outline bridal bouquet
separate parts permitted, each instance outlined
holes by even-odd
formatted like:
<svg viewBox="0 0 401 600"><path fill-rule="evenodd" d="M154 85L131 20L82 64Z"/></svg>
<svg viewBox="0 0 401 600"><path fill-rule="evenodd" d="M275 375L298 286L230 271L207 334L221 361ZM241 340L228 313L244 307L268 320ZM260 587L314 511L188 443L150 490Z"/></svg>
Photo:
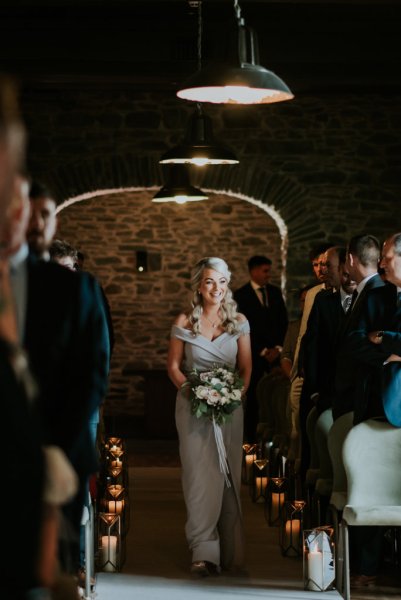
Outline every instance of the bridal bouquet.
<svg viewBox="0 0 401 600"><path fill-rule="evenodd" d="M185 385L190 386L190 398L192 413L198 418L205 416L214 421L219 425L224 424L230 417L234 410L241 405L241 394L243 386L243 382L236 371L224 366L214 366L210 371L202 372L195 370L191 371L188 376L188 380Z"/></svg>
<svg viewBox="0 0 401 600"><path fill-rule="evenodd" d="M210 371L200 372L195 369L188 374L188 378L183 387L189 387L190 392L189 396L192 414L198 418L205 417L212 421L219 460L220 469L224 476L227 487L231 486L228 476L229 471L227 461L227 457L221 429L221 425L227 422L233 413L241 404L241 395L244 383L237 372L225 366L214 366Z"/></svg>

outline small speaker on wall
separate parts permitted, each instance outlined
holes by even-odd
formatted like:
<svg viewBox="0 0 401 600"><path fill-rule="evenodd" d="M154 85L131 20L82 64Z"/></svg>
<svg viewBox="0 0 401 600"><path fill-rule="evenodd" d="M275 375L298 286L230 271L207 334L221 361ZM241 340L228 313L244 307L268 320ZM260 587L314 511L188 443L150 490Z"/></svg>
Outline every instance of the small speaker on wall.
<svg viewBox="0 0 401 600"><path fill-rule="evenodd" d="M140 250L136 251L136 270L139 272L147 272L148 268L148 254L146 250Z"/></svg>

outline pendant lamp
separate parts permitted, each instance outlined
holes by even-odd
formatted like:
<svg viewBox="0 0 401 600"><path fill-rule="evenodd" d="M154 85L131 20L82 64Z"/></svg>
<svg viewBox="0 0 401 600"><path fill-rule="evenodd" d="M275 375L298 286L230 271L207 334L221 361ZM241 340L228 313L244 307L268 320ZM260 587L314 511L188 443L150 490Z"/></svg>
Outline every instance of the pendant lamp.
<svg viewBox="0 0 401 600"><path fill-rule="evenodd" d="M190 120L185 137L181 144L169 150L164 154L159 162L162 164L192 164L197 166L227 164L238 164L238 160L234 153L229 149L219 144L214 140L211 120L203 111L199 103L196 109Z"/></svg>
<svg viewBox="0 0 401 600"><path fill-rule="evenodd" d="M234 64L208 67L200 69L186 80L177 94L179 98L191 101L223 104L263 104L279 102L292 99L294 95L282 79L272 72L259 65L259 51L255 32L246 26L242 17L238 1L234 0L234 9L236 14L238 30L238 54Z"/></svg>
<svg viewBox="0 0 401 600"><path fill-rule="evenodd" d="M183 204L187 202L206 200L208 196L200 190L190 185L188 172L185 165L173 165L169 167L169 176L167 182L155 195L152 200L152 202L175 202L179 204Z"/></svg>

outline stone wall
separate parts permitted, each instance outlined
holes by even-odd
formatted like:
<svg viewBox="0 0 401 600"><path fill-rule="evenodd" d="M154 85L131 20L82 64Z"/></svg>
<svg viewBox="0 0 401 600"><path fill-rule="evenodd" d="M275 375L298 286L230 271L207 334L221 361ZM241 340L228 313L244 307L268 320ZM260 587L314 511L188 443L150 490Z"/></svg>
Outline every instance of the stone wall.
<svg viewBox="0 0 401 600"><path fill-rule="evenodd" d="M157 163L163 152L180 141L194 107L164 92L140 93L134 90L69 89L59 92L49 88L24 89L22 102L29 133L29 170L34 178L45 180L58 194L60 201L86 193L91 197L96 190L136 188L145 190L96 197L70 207L60 214L62 235L77 243L88 255L88 268L93 269L107 290L115 315L118 337L110 400L120 411L140 412L142 408L134 375L124 376L142 366L163 365L169 326L187 287L189 266L203 254L220 252L226 257L239 281L245 279L246 257L260 250L274 257L279 282L280 242L288 251L284 271L288 291L310 281L310 267L306 257L312 244L325 240L344 244L352 234L368 231L382 239L390 232L401 229L401 96L375 93L297 94L295 100L271 106L236 107L206 106L205 110L213 121L215 137L233 149L241 160L238 166L192 170L191 175L194 184L217 193L209 203L174 207L153 207L148 188L162 186L165 174ZM151 271L142 275L135 274L133 254L138 249L147 249L155 261ZM240 200L241 196L257 200L279 218L275 223L257 206ZM278 231L280 218L288 233L281 240ZM292 311L296 304L288 302Z"/></svg>
<svg viewBox="0 0 401 600"><path fill-rule="evenodd" d="M59 213L59 236L65 238L85 254L85 268L95 274L103 287L111 308L116 338L106 410L114 414L122 413L128 415L142 414L144 409L143 378L137 371L165 369L170 328L175 317L190 307L190 270L202 256L218 255L225 258L231 268L233 290L248 281L246 261L251 254L265 254L272 258L274 266L273 282L280 285L281 265L281 239L276 224L265 211L245 201L222 195L212 195L208 201L191 203L184 205L151 203L153 193L145 190L140 192L124 192L102 195L70 205ZM136 271L136 254L137 250L146 250L148 254L148 272Z"/></svg>

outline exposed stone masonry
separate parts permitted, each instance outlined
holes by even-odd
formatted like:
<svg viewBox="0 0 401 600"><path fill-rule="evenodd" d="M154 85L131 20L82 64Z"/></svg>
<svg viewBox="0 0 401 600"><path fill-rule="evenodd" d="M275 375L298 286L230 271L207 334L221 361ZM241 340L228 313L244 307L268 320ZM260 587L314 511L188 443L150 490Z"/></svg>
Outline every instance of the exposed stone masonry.
<svg viewBox="0 0 401 600"><path fill-rule="evenodd" d="M312 244L326 239L343 244L352 234L367 231L383 239L388 233L401 228L401 99L400 95L360 93L301 95L296 91L296 100L271 106L235 107L206 106L205 110L212 119L215 137L238 153L241 163L234 167L215 167L192 172L192 183L206 189L231 192L258 200L275 210L288 228L286 273L288 299L293 298L288 291L309 281L310 269L306 257ZM261 209L237 198L220 197L208 203L183 207L155 207L150 204L151 191L96 197L70 207L60 214L63 235L88 253L88 268L93 269L107 290L116 321L117 343L109 401L115 410L141 413L142 407L133 370L164 365L168 331L184 293L188 266L204 254L221 252L232 265L236 278L245 280L245 266L248 255L261 251L270 254L279 266L281 240L276 225ZM193 106L163 92L141 93L131 90L114 92L88 88L79 90L67 89L61 94L48 89L23 91L23 109L29 132L29 169L34 177L49 182L62 200L85 193L116 188L160 186L165 176L158 162L162 153L183 137ZM151 253L152 269L146 274L135 273L133 254L136 249L146 249ZM182 219L182 211L191 215ZM289 302L292 312L296 303Z"/></svg>
<svg viewBox="0 0 401 600"><path fill-rule="evenodd" d="M86 254L85 268L97 276L105 291L111 308L116 337L107 407L114 414L143 414L143 378L136 373L142 370L165 369L169 335L173 319L190 306L190 270L202 256L218 255L226 259L233 274L232 284L233 290L248 281L246 261L251 254L267 254L274 262L275 282L280 286L281 262L281 239L275 223L264 211L247 202L221 195L213 196L207 201L181 205L151 203L152 193L145 191L110 194L75 203L59 213L59 234ZM147 250L149 270L143 274L136 270L136 250Z"/></svg>

